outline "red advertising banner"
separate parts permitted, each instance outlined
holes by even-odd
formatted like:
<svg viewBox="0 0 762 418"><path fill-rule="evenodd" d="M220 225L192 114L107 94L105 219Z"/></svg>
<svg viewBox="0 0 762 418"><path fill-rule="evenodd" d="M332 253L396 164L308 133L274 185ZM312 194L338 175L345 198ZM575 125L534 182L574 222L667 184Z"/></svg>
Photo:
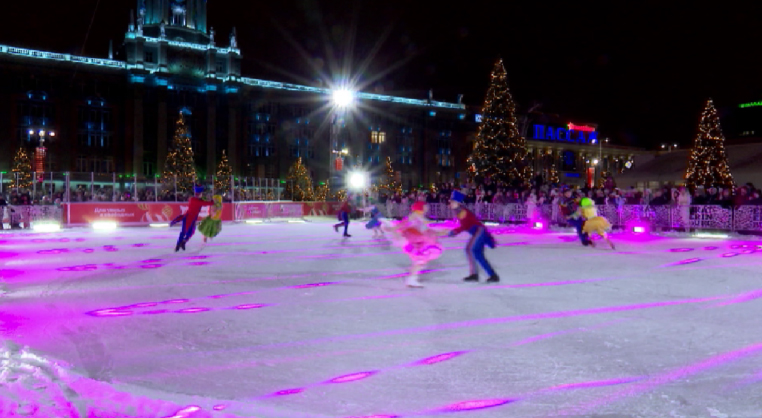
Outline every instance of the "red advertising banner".
<svg viewBox="0 0 762 418"><path fill-rule="evenodd" d="M86 203L71 203L62 205L66 225L81 225L99 221L112 221L120 224L133 226L148 225L152 223L168 223L188 209L188 202L136 202L132 203L110 202L90 202ZM232 205L224 202L222 212L222 221L233 221L233 212ZM204 207L198 217L202 218L208 216L209 207Z"/></svg>
<svg viewBox="0 0 762 418"><path fill-rule="evenodd" d="M129 226L144 226L154 223L168 223L183 213L189 208L187 202L84 202L63 204L63 211L66 225L84 225L99 221L110 221ZM336 216L342 204L338 202L237 202L223 204L221 221L241 221L259 219L290 218L300 218L304 216ZM209 208L204 207L199 215L200 219L207 216Z"/></svg>

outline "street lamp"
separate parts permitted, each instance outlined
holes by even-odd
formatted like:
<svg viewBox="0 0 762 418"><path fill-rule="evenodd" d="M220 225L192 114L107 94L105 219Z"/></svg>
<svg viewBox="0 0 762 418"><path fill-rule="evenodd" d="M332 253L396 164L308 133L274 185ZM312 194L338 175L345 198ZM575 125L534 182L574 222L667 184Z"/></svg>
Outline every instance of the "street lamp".
<svg viewBox="0 0 762 418"><path fill-rule="evenodd" d="M661 146L662 149L668 149L668 152L670 152L674 149L677 149L678 147L678 143L677 145L676 143L671 145L663 144Z"/></svg>
<svg viewBox="0 0 762 418"><path fill-rule="evenodd" d="M342 88L331 91L331 113L332 121L330 133L329 160L329 179L333 177L334 171L334 163L333 165L334 154L338 156L348 156L349 150L345 148L340 150L338 149L339 145L338 143L340 131L344 122L344 118L347 110L351 109L354 103L355 95L353 91L345 88Z"/></svg>

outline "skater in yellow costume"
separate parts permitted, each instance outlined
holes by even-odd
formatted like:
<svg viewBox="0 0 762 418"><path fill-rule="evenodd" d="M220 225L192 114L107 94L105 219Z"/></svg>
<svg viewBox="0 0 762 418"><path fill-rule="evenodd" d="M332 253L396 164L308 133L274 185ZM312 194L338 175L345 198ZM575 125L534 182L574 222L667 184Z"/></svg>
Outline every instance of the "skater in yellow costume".
<svg viewBox="0 0 762 418"><path fill-rule="evenodd" d="M203 241L206 242L208 238L210 239L216 237L221 230L222 202L222 197L216 194L213 198L214 205L210 207L210 214L199 225L198 229L204 237Z"/></svg>
<svg viewBox="0 0 762 418"><path fill-rule="evenodd" d="M585 222L582 228L582 232L586 234L596 233L604 239L610 245L612 249L616 248L609 238L607 232L610 231L612 226L606 218L599 216L592 200L588 198L583 198L580 203L580 210ZM592 240L590 245L595 246Z"/></svg>

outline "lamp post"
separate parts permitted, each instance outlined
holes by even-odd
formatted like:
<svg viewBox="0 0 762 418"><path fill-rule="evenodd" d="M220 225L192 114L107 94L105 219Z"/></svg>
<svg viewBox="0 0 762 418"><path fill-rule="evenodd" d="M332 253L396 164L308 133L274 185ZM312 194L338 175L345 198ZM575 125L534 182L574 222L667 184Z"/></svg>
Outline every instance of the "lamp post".
<svg viewBox="0 0 762 418"><path fill-rule="evenodd" d="M592 165L596 167L596 172L594 177L598 175L597 169L599 162L600 164L601 169L600 167L601 174L600 172L601 175L603 171L602 152L602 143L604 142L608 144L609 142L609 138L606 138L601 141L594 139L592 141L593 144L597 143L599 145L599 149L598 158L593 160Z"/></svg>
<svg viewBox="0 0 762 418"><path fill-rule="evenodd" d="M661 149L663 150L667 149L669 151L667 152L672 152L673 150L678 148L678 144L674 143L676 144L667 145L669 144L663 144L661 145Z"/></svg>
<svg viewBox="0 0 762 418"><path fill-rule="evenodd" d="M351 90L345 89L337 89L332 92L331 97L331 115L332 119L330 135L329 156L329 163L328 174L329 180L335 176L334 161L334 155L338 156L345 156L349 153L346 148L339 150L338 140L347 110L351 108L354 102L355 95Z"/></svg>

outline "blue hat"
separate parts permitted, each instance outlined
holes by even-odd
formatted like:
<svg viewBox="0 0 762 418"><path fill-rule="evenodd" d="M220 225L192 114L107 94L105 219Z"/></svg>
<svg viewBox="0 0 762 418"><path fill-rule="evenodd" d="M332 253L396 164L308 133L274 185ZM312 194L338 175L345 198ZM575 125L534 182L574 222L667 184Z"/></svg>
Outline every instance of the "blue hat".
<svg viewBox="0 0 762 418"><path fill-rule="evenodd" d="M204 187L200 185L195 185L194 188L194 192L197 194L202 193L204 191Z"/></svg>
<svg viewBox="0 0 762 418"><path fill-rule="evenodd" d="M452 201L455 201L459 203L463 203L465 198L465 195L462 193L456 190L455 189L452 193L451 198Z"/></svg>

